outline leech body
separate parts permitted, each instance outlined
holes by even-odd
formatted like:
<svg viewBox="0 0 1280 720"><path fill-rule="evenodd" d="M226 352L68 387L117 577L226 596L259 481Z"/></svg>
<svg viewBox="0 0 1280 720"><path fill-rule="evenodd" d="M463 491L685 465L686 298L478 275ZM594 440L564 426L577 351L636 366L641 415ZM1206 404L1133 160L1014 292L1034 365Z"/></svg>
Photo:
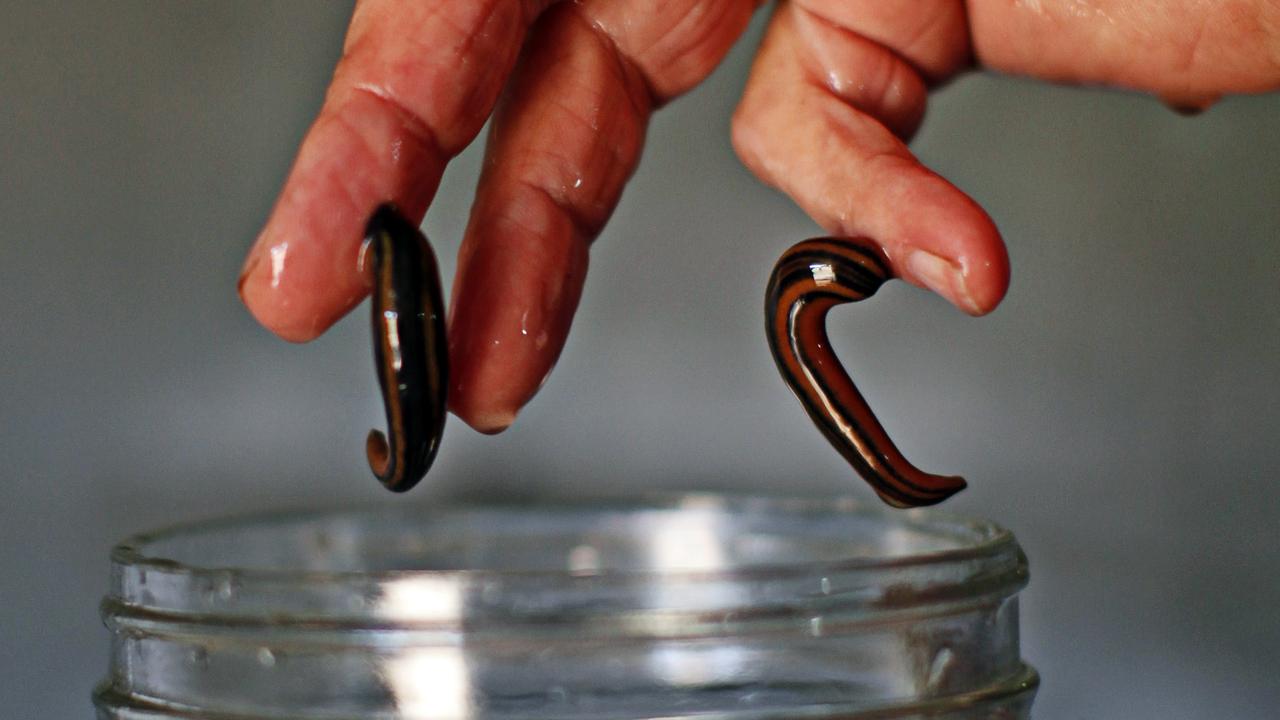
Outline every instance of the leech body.
<svg viewBox="0 0 1280 720"><path fill-rule="evenodd" d="M371 216L366 229L367 259L373 271L372 322L375 362L386 411L389 438L377 430L371 430L365 443L371 470L390 491L403 492L414 486L429 470L437 451L445 424L448 363L442 293L435 257L423 234L390 205L382 205Z"/></svg>
<svg viewBox="0 0 1280 720"><path fill-rule="evenodd" d="M916 468L898 451L833 352L825 328L825 317L832 306L868 298L892 275L887 260L872 242L857 239L825 238L800 242L784 253L773 269L766 296L766 333L779 371L820 431L888 504L903 507L937 504L966 486L963 478L928 474Z"/></svg>

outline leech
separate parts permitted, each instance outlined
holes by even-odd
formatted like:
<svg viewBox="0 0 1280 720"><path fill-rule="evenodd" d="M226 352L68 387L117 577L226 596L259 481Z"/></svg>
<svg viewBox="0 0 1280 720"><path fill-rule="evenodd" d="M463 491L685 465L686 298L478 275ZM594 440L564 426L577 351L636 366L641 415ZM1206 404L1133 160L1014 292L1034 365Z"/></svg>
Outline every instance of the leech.
<svg viewBox="0 0 1280 720"><path fill-rule="evenodd" d="M413 487L429 470L438 449L445 422L448 355L445 337L444 309L438 269L433 252L419 229L401 216L393 205L384 204L375 211L366 227L366 249L373 273L372 324L375 363L386 411L389 438L378 430L371 430L366 439L366 450L371 470L388 489L400 493Z"/></svg>
<svg viewBox="0 0 1280 720"><path fill-rule="evenodd" d="M905 507L937 504L967 486L963 478L925 473L911 464L897 449L834 354L826 332L825 319L830 307L869 298L892 275L888 262L875 244L865 239L820 238L797 243L778 259L769 282L766 300L766 334L779 371L824 436L889 505Z"/></svg>

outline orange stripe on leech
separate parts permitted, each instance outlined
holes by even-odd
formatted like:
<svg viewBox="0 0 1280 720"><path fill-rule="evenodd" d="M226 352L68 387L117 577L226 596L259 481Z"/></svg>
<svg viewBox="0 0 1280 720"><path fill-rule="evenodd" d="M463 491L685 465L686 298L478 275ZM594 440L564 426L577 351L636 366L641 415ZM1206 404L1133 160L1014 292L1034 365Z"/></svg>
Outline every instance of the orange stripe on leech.
<svg viewBox="0 0 1280 720"><path fill-rule="evenodd" d="M856 387L848 380L835 375L837 382L833 382L829 368L838 367L838 362L828 342L818 342L825 334L825 314L831 308L846 301L827 296L809 299L796 313L794 325L789 325L793 303L816 288L815 282L807 281L792 284L780 295L774 319L774 329L786 341L779 344L785 351L782 357L787 373L794 377L793 388L807 398L806 406L821 408L822 414L853 447L877 476L871 484L878 494L885 497L885 490L876 484L887 486L891 491L908 498L931 499L936 494L907 486L897 475L909 476L908 480L919 479L885 455L896 455L882 449L893 445L860 396L851 397L848 392L857 393ZM795 336L796 344L816 349L809 353L819 355L814 374L823 382L814 382L806 365L801 362L790 335ZM891 504L902 505L903 500L888 497ZM832 392L830 398L822 392L822 385ZM858 430L849 425L850 420L858 425ZM855 293L855 297L866 297Z"/></svg>
<svg viewBox="0 0 1280 720"><path fill-rule="evenodd" d="M865 253L853 251L849 248L829 243L816 246L815 250L829 254L861 267L872 273L877 282L873 283L872 292L890 277L878 262ZM820 285L814 278L808 278L802 283L793 283L792 287L800 286L803 294L821 289L826 294L836 294L852 302L859 301L869 296L870 292L864 292L847 284L847 279L843 278ZM797 253L796 260L804 261L805 256L813 256L814 252ZM807 260L811 267L823 263L814 256Z"/></svg>
<svg viewBox="0 0 1280 720"><path fill-rule="evenodd" d="M800 255L813 254L819 252L827 253L848 259L852 259L856 262L860 262L860 259L855 255L853 250L846 244L827 240L823 241L818 241L811 244L805 244L804 252L796 254Z"/></svg>
<svg viewBox="0 0 1280 720"><path fill-rule="evenodd" d="M783 255L782 261L798 258L822 252L842 257L850 257L850 249L847 244L834 242L828 239L820 239L800 243Z"/></svg>
<svg viewBox="0 0 1280 720"><path fill-rule="evenodd" d="M798 381L804 374L804 370L792 341L794 327L791 323L791 312L796 301L804 294L803 289L797 285L792 285L781 295L775 319L775 331L780 340L778 345L785 350L785 359L792 377Z"/></svg>
<svg viewBox="0 0 1280 720"><path fill-rule="evenodd" d="M879 276L888 277L887 267L888 267L887 259L873 249L848 241L838 241L830 239L825 239L820 242L820 247L868 268L874 269Z"/></svg>
<svg viewBox="0 0 1280 720"><path fill-rule="evenodd" d="M785 287L779 295L776 315L784 324L789 315L792 307L800 298L813 292L817 287L816 283L810 279L795 283Z"/></svg>
<svg viewBox="0 0 1280 720"><path fill-rule="evenodd" d="M775 283L785 275L800 278L783 287L774 286L775 302L771 327L778 352L794 390L824 419L822 423L843 437L844 443L837 445L854 451L871 472L870 482L877 493L892 505L904 506L936 502L958 490L948 479L919 471L898 451L853 383L840 369L840 365L826 338L825 313L833 306L864 299L891 276L883 259L870 250L823 241L809 241L793 248L779 261ZM799 263L829 262L833 259L858 265L871 276L867 280L868 293L845 284L849 278L819 286L813 278L797 274ZM799 356L801 347L805 349L805 363ZM819 252L827 256L820 260L814 254Z"/></svg>
<svg viewBox="0 0 1280 720"><path fill-rule="evenodd" d="M813 336L824 332L824 314L830 307L841 303L833 299L823 297L797 315L795 331L802 344L811 349L808 355L822 383L807 383L804 389L805 395L811 398L813 406L826 409L826 415L874 472L876 480L871 484L882 483L900 495L911 498L931 499L948 491L930 488L929 476L911 466L896 448L849 378L826 370L840 365L829 343L814 342ZM831 396L825 395L819 385L824 386Z"/></svg>
<svg viewBox="0 0 1280 720"><path fill-rule="evenodd" d="M779 304L780 334L784 341L782 345L787 349L787 364L792 376L805 394L816 400L819 407L826 405L821 396L815 395L816 389L813 382L808 380L808 371L801 359L797 346L812 346L814 339L804 325L803 318L816 311L821 311L822 300L816 299L805 299L804 304L795 312L795 323L791 322L792 310L799 301L812 293L817 284L811 280L794 283L782 296Z"/></svg>
<svg viewBox="0 0 1280 720"><path fill-rule="evenodd" d="M398 380L394 365L394 352L387 327L386 310L394 311L395 292L393 284L394 270L394 245L390 235L384 233L380 240L383 258L380 269L379 309L382 316L381 338L383 365L380 369L384 376L385 397L390 413L390 437L386 438L394 463L391 476L385 481L393 486L400 481L405 469L404 463L406 450L404 439L403 416L398 389Z"/></svg>

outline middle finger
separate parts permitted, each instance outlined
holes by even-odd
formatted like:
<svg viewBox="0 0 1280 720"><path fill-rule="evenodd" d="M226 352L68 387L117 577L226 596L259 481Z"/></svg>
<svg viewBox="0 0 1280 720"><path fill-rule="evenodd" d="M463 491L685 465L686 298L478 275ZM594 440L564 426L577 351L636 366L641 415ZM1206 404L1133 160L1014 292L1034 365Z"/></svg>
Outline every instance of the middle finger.
<svg viewBox="0 0 1280 720"><path fill-rule="evenodd" d="M587 248L611 213L637 163L652 108L693 86L713 69L746 26L756 4L750 0L669 0L656 9L650 0L587 0L555 7L539 20L494 119L482 176L459 258L450 322L451 370L450 406L454 413L482 432L502 431L539 387L561 352L582 288L587 262Z"/></svg>

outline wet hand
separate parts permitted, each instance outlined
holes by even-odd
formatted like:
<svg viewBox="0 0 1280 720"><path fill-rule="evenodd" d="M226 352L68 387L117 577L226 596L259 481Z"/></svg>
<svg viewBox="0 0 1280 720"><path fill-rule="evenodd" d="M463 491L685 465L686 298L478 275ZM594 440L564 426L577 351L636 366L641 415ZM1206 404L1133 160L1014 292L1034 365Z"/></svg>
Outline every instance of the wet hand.
<svg viewBox="0 0 1280 720"><path fill-rule="evenodd" d="M246 260L239 292L260 323L289 341L312 340L363 299L371 282L358 263L365 221L379 203L392 200L415 222L424 217L446 165L494 115L484 166L459 258L450 316L451 410L479 431L500 432L533 395L561 352L582 289L590 241L602 230L638 160L652 111L700 82L728 52L759 3L754 0L578 0L570 3L547 0L361 0L356 8L333 81L268 221ZM904 145L923 117L928 88L976 65L1070 83L1097 83L1150 91L1179 108L1205 108L1223 94L1268 91L1280 86L1280 3L1273 0L907 0L792 0L778 4L733 123L733 142L740 157L762 180L786 192L832 235L867 235L882 243L898 274L978 316L994 308L1008 288L1008 261L999 233L986 213L964 193L920 164Z"/></svg>

